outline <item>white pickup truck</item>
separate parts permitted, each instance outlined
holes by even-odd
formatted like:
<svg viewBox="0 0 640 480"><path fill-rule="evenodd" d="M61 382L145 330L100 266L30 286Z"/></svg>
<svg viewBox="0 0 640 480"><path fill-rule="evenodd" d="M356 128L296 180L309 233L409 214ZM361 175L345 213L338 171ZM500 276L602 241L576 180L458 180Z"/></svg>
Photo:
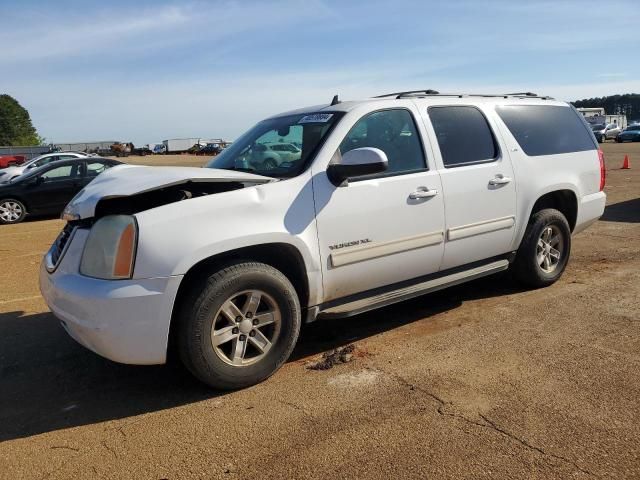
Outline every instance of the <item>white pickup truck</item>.
<svg viewBox="0 0 640 480"><path fill-rule="evenodd" d="M236 389L256 383L273 374L293 351L302 323L326 317L345 317L511 268L517 280L535 288L550 285L560 277L569 260L571 237L597 220L604 211L605 160L589 127L571 105L531 94L485 95L444 95L430 90L397 93L360 101L338 102L276 115L257 124L203 168L118 166L102 174L72 200L63 214L68 223L43 260L40 277L41 293L68 333L84 346L114 361L133 364L160 364L166 362L168 349L173 345L192 374L217 389ZM251 160L262 145L277 142L301 146L297 156L274 166Z"/></svg>

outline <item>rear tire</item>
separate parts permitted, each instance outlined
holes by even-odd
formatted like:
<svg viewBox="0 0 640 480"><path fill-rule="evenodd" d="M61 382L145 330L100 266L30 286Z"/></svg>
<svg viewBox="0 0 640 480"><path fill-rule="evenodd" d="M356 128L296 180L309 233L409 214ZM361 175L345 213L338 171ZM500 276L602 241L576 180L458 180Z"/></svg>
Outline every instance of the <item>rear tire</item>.
<svg viewBox="0 0 640 480"><path fill-rule="evenodd" d="M560 211L553 209L543 209L532 215L517 253L513 266L514 276L521 283L532 288L541 288L552 284L560 278L568 262L571 248L571 230L565 217Z"/></svg>
<svg viewBox="0 0 640 480"><path fill-rule="evenodd" d="M216 389L229 390L247 387L261 382L277 371L291 354L298 338L301 324L301 310L295 289L285 275L267 264L243 262L233 264L217 271L204 279L202 285L187 294L179 314L178 347L181 361L199 380Z"/></svg>

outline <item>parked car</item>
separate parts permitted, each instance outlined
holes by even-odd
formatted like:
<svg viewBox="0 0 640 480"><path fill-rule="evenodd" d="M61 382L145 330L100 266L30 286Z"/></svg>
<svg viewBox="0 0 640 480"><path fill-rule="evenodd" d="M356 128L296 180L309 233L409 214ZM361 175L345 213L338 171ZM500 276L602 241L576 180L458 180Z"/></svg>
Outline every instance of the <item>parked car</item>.
<svg viewBox="0 0 640 480"><path fill-rule="evenodd" d="M203 146L195 153L198 155L218 155L222 150L222 149L218 144L210 143L209 143L204 146Z"/></svg>
<svg viewBox="0 0 640 480"><path fill-rule="evenodd" d="M25 161L25 155L0 155L0 169L2 169L23 164Z"/></svg>
<svg viewBox="0 0 640 480"><path fill-rule="evenodd" d="M0 170L0 183L6 183L28 171L38 168L49 163L61 160L68 160L78 158L84 158L90 156L86 154L77 152L56 152L38 156L18 166L12 166L8 168Z"/></svg>
<svg viewBox="0 0 640 480"><path fill-rule="evenodd" d="M592 130L597 140L601 143L609 139L615 139L621 130L617 124L612 123L607 125L603 124L597 124L591 125Z"/></svg>
<svg viewBox="0 0 640 480"><path fill-rule="evenodd" d="M278 168L281 164L293 162L300 160L302 152L301 149L292 143L284 142L266 142L257 140L240 160L251 165L258 164L263 170L272 170Z"/></svg>
<svg viewBox="0 0 640 480"><path fill-rule="evenodd" d="M114 160L96 157L88 157L52 162L31 170L7 183L0 184L0 224L10 224L22 222L27 215L60 214L68 202L84 187L102 172L121 163Z"/></svg>
<svg viewBox="0 0 640 480"><path fill-rule="evenodd" d="M246 387L266 379L280 367L294 349L302 322L353 315L511 268L516 279L533 288L549 286L561 277L569 259L572 234L583 231L603 214L605 203L604 156L578 112L566 103L530 94L502 95L443 95L425 91L397 93L376 98L308 108L271 117L257 124L203 168L123 166L102 174L71 201L63 214L68 223L43 260L39 285L47 304L73 338L86 347L114 361L132 364L164 364L170 344L193 375L214 388L227 389ZM273 138L302 145L301 152L273 168L251 154L258 145L273 145Z"/></svg>
<svg viewBox="0 0 640 480"><path fill-rule="evenodd" d="M616 141L621 143L624 142L640 142L640 124L632 124L620 133L618 135L616 138Z"/></svg>

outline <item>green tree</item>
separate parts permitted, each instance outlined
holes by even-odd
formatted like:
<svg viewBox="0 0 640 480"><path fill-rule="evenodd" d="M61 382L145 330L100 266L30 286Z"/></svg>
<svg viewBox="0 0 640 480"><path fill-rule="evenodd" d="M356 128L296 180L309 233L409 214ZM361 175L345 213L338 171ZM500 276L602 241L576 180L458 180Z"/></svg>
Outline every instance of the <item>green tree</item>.
<svg viewBox="0 0 640 480"><path fill-rule="evenodd" d="M28 111L24 108L12 97L3 93L0 97L0 145L9 146L16 146L39 145L43 143L44 139L39 136L31 121Z"/></svg>
<svg viewBox="0 0 640 480"><path fill-rule="evenodd" d="M577 108L584 107L604 108L606 114L625 114L628 121L640 120L640 94L626 94L592 98L579 100L572 102Z"/></svg>

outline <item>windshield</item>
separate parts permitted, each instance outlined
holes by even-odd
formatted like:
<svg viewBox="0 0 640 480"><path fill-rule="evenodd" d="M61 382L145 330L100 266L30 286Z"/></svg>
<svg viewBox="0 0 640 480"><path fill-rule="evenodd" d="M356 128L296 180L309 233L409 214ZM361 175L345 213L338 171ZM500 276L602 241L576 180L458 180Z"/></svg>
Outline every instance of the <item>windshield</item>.
<svg viewBox="0 0 640 480"><path fill-rule="evenodd" d="M207 163L205 167L223 169L247 171L261 175L275 177L292 177L301 173L308 161L315 153L332 128L343 114L339 112L329 113L320 113L291 115L264 120L245 133L231 145Z"/></svg>
<svg viewBox="0 0 640 480"><path fill-rule="evenodd" d="M640 130L640 125L633 125L631 126L630 126L625 130L630 131L635 131Z"/></svg>
<svg viewBox="0 0 640 480"><path fill-rule="evenodd" d="M603 124L595 124L591 126L592 130L597 131L605 129L605 125Z"/></svg>

